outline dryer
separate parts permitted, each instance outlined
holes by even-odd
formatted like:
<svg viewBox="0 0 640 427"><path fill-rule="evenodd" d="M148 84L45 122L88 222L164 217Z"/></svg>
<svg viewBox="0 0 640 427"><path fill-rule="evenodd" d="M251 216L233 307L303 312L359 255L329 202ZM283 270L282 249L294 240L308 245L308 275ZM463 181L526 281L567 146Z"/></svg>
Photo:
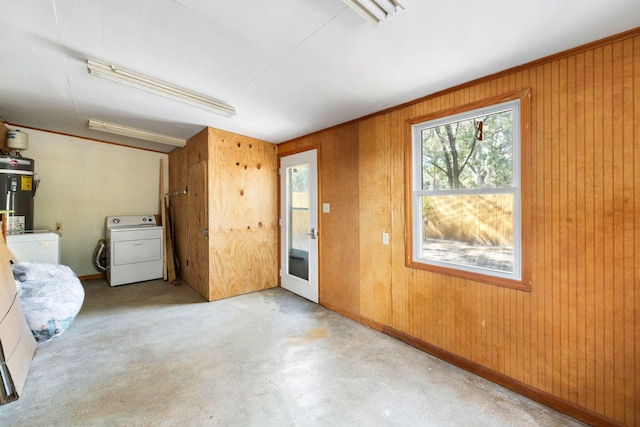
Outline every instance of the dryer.
<svg viewBox="0 0 640 427"><path fill-rule="evenodd" d="M154 215L129 215L127 216L111 216L106 219L107 253L107 280L110 286L115 286L163 278L163 234L162 227L157 224Z"/></svg>

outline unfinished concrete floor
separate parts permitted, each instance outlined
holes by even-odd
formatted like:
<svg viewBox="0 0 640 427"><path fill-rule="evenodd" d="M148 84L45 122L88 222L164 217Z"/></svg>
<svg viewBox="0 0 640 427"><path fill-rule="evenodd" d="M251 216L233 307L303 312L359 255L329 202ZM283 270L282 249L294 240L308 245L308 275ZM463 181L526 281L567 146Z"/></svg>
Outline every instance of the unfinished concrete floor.
<svg viewBox="0 0 640 427"><path fill-rule="evenodd" d="M211 303L207 303L189 287L154 281L111 288L103 281L85 282L86 298L84 306L69 330L59 337L38 346L21 399L0 407L1 426L392 426L552 426L583 425L573 419L448 364L418 350L278 288Z"/></svg>

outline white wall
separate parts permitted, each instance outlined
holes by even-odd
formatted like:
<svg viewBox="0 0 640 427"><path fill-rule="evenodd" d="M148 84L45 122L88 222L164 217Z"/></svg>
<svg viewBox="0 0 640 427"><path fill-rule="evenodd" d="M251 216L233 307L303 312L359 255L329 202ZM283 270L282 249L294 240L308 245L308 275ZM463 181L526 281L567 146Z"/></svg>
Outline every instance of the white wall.
<svg viewBox="0 0 640 427"><path fill-rule="evenodd" d="M61 236L61 263L68 266L80 277L99 273L92 264L92 256L98 241L105 237L105 217L115 215L160 214L160 159L164 159L166 187L168 180L168 155L25 128L18 128L29 135L29 149L22 152L22 157L35 159L35 172L41 180L34 202L34 229L44 229L55 230L56 223L62 223ZM17 128L8 125L12 131Z"/></svg>

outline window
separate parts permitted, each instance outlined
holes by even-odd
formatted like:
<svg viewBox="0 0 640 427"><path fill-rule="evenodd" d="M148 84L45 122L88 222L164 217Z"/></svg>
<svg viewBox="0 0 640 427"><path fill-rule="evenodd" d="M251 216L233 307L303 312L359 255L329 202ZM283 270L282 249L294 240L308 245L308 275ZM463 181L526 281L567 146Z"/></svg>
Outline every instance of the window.
<svg viewBox="0 0 640 427"><path fill-rule="evenodd" d="M513 287L528 288L523 282L522 198L521 161L521 94L505 101L478 104L468 109L458 109L455 113L429 117L412 125L411 178L412 186L411 199L412 233L410 246L411 266Z"/></svg>

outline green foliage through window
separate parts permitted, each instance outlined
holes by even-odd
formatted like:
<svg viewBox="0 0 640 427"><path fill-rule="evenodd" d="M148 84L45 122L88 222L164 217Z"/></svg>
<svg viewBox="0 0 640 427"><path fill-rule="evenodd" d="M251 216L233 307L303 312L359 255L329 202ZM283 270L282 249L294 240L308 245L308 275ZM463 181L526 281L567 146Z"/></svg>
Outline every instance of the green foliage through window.
<svg viewBox="0 0 640 427"><path fill-rule="evenodd" d="M513 139L511 110L494 113L430 127L421 130L422 146L422 186L424 190L473 188L494 187L492 188L508 187L512 185Z"/></svg>

